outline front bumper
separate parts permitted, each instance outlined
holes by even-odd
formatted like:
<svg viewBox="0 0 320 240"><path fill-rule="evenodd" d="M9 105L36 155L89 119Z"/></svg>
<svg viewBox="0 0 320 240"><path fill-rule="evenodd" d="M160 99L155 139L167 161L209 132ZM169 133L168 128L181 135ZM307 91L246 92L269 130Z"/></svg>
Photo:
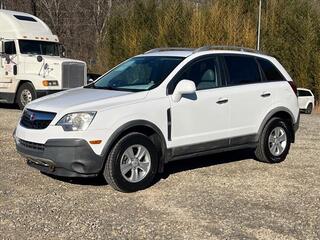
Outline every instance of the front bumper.
<svg viewBox="0 0 320 240"><path fill-rule="evenodd" d="M37 98L38 98L48 95L53 94L64 90L37 90L36 93Z"/></svg>
<svg viewBox="0 0 320 240"><path fill-rule="evenodd" d="M97 176L102 169L104 161L104 157L101 156L94 153L92 149L86 141L82 139L50 139L45 144L41 144L25 141L15 137L17 151L27 159L28 165L48 174L66 177L88 177Z"/></svg>

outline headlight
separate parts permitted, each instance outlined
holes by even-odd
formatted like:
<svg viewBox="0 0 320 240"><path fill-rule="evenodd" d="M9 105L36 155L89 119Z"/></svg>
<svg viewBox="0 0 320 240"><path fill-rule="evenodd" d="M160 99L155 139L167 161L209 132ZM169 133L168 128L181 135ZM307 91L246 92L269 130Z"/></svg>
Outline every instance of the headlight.
<svg viewBox="0 0 320 240"><path fill-rule="evenodd" d="M59 120L57 124L55 125L62 126L65 131L83 131L87 129L91 123L96 113L97 112L80 112L76 113L73 113L67 114Z"/></svg>

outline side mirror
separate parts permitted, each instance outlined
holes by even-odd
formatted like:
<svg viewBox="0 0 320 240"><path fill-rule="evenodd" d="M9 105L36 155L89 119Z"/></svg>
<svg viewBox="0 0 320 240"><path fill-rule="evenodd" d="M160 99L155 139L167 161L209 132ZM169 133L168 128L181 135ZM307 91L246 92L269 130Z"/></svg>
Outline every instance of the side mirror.
<svg viewBox="0 0 320 240"><path fill-rule="evenodd" d="M5 44L2 40L1 43L0 48L1 46L0 51L0 53L1 55L5 53Z"/></svg>
<svg viewBox="0 0 320 240"><path fill-rule="evenodd" d="M181 80L177 85L173 93L172 97L174 102L179 102L183 95L186 94L194 94L196 91L196 87L193 81L189 80Z"/></svg>
<svg viewBox="0 0 320 240"><path fill-rule="evenodd" d="M37 61L40 62L44 61L43 60L43 57L40 55L37 56Z"/></svg>

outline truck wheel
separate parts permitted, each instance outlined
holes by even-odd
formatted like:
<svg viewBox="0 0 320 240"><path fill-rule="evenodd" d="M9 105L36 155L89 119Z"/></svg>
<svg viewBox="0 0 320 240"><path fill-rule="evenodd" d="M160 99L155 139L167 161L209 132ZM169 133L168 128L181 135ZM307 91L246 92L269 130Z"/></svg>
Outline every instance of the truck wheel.
<svg viewBox="0 0 320 240"><path fill-rule="evenodd" d="M142 133L130 133L118 141L112 149L108 157L107 158L103 174L107 182L116 190L124 192L132 192L144 189L151 185L157 172L158 161L158 157L156 148L150 139Z"/></svg>
<svg viewBox="0 0 320 240"><path fill-rule="evenodd" d="M21 110L29 103L36 98L36 93L32 85L33 84L27 83L23 83L19 88L17 92L16 98L16 102Z"/></svg>
<svg viewBox="0 0 320 240"><path fill-rule="evenodd" d="M261 133L258 145L255 151L256 158L260 161L270 163L279 163L285 160L290 148L291 142L291 135L288 127L286 122L280 118L276 117L270 120L266 125Z"/></svg>
<svg viewBox="0 0 320 240"><path fill-rule="evenodd" d="M311 114L313 109L312 105L313 104L309 103L306 110L306 114Z"/></svg>

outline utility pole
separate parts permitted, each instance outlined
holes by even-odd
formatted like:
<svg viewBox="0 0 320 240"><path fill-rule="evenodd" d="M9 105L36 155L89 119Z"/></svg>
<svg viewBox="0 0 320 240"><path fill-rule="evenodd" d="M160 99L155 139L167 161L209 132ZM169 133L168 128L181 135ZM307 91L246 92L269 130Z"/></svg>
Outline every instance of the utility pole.
<svg viewBox="0 0 320 240"><path fill-rule="evenodd" d="M260 48L260 44L261 32L261 18L262 4L262 0L259 0L259 6L258 21L257 37L257 49L259 52Z"/></svg>

